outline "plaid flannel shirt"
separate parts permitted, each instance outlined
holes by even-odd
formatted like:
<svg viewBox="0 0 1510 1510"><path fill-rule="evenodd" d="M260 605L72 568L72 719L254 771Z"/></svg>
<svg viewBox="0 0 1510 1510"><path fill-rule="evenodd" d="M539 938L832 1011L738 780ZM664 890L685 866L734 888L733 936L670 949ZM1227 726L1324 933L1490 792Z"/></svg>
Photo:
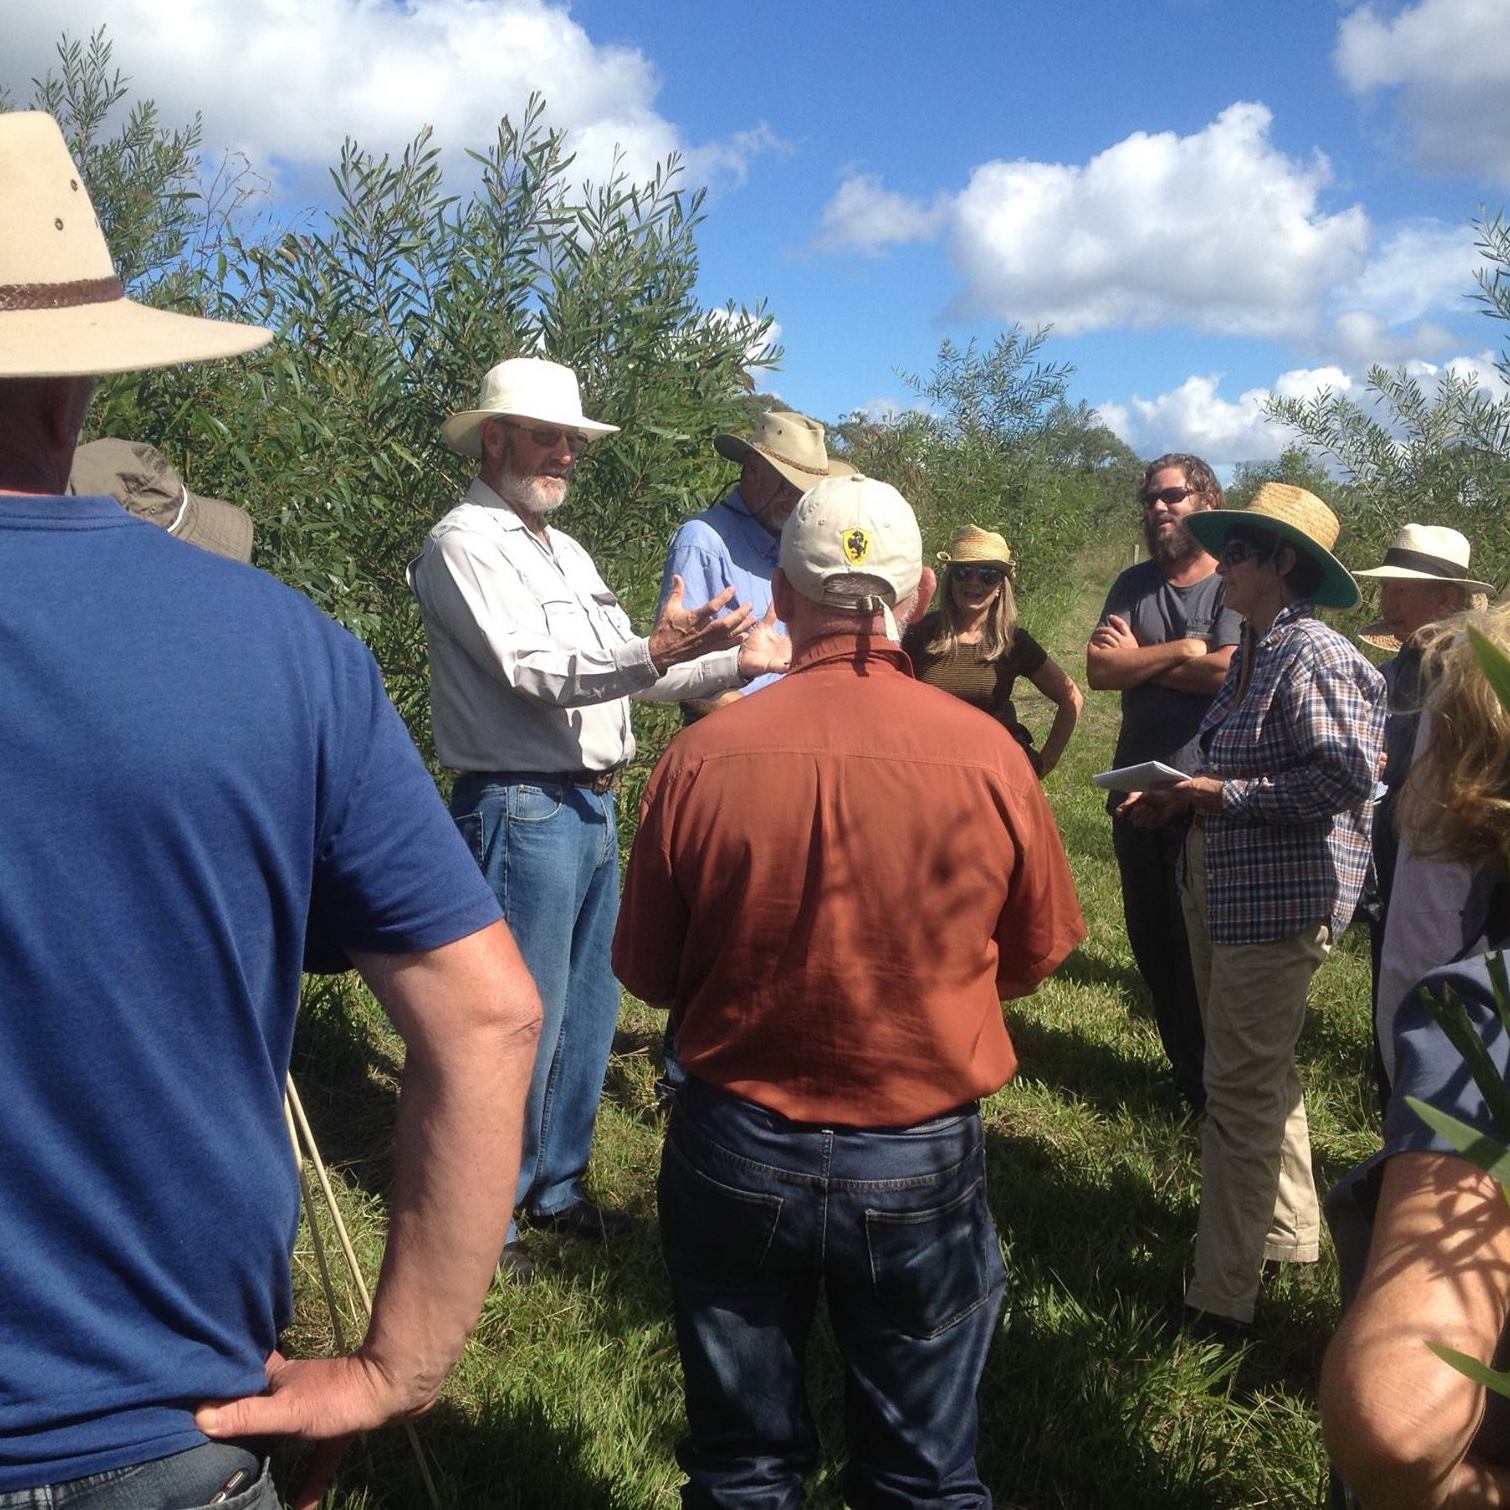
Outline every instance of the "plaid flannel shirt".
<svg viewBox="0 0 1510 1510"><path fill-rule="evenodd" d="M1273 943L1326 921L1336 939L1351 918L1369 864L1372 796L1381 753L1386 706L1384 679L1342 636L1316 619L1310 602L1302 599L1283 608L1263 635L1244 639L1201 726L1202 773L1223 780L1221 811L1204 816L1209 930L1213 944ZM1245 657L1253 655L1253 669L1246 693L1238 700Z"/></svg>

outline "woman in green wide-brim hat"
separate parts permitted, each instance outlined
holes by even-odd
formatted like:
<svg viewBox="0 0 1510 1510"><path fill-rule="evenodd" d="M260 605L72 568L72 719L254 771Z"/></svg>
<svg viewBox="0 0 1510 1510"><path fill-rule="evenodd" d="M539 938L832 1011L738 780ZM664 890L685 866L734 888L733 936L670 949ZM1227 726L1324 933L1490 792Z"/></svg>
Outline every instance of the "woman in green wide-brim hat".
<svg viewBox="0 0 1510 1510"><path fill-rule="evenodd" d="M1201 1205L1185 1310L1193 1326L1228 1339L1251 1323L1264 1262L1314 1262L1318 1254L1320 1211L1312 1173L1306 1112L1294 1060L1312 975L1352 916L1367 871L1373 789L1382 754L1384 681L1348 640L1314 616L1314 604L1348 608L1359 600L1357 585L1332 552L1341 526L1326 503L1298 486L1267 482L1247 509L1196 512L1184 521L1199 543L1217 558L1227 606L1245 619L1242 641L1200 729L1201 764L1196 776L1129 797L1117 813L1138 826L1155 827L1193 810L1182 863L1182 900L1206 1035Z"/></svg>

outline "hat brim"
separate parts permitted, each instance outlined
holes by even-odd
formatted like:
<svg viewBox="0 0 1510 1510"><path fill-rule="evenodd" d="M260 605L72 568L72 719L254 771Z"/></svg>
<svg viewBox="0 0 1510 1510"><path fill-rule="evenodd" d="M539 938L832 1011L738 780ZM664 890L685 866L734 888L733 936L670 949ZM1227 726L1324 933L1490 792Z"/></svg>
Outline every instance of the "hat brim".
<svg viewBox="0 0 1510 1510"><path fill-rule="evenodd" d="M1491 584L1469 579L1452 577L1393 566L1382 567L1355 571L1352 575L1357 578L1396 580L1462 587L1471 593L1480 592L1492 595L1496 590Z"/></svg>
<svg viewBox="0 0 1510 1510"><path fill-rule="evenodd" d="M785 480L804 492L833 474L826 470L819 472L799 467L776 457L745 439L728 434L714 436L714 445L719 454L742 467L747 458L754 455L774 469ZM861 475L856 471L853 475Z"/></svg>
<svg viewBox="0 0 1510 1510"><path fill-rule="evenodd" d="M590 441L618 431L620 427L590 420L581 415L564 417L541 414L526 414L511 410L467 410L450 416L441 426L442 438L452 450L475 459L482 456L480 433L483 422L489 419L511 418L526 423L559 427Z"/></svg>
<svg viewBox="0 0 1510 1510"><path fill-rule="evenodd" d="M1005 571L1010 570L1014 563L992 553L979 556L953 556L948 551L940 550L935 558L946 567L967 565L993 566Z"/></svg>
<svg viewBox="0 0 1510 1510"><path fill-rule="evenodd" d="M1318 606L1346 609L1358 605L1361 594L1352 576L1337 558L1298 528L1269 514L1245 510L1204 510L1187 515L1182 521L1199 545L1210 554L1218 555L1230 530L1239 525L1273 533L1323 569L1323 582L1309 597Z"/></svg>
<svg viewBox="0 0 1510 1510"><path fill-rule="evenodd" d="M158 309L125 299L44 310L0 311L0 377L81 377L148 369L243 355L261 348L273 338L270 329L235 322L211 320Z"/></svg>
<svg viewBox="0 0 1510 1510"><path fill-rule="evenodd" d="M1358 640L1370 647L1392 655L1398 654L1403 647L1397 636L1393 634L1384 620L1377 620L1367 625L1357 633Z"/></svg>
<svg viewBox="0 0 1510 1510"><path fill-rule="evenodd" d="M251 562L254 536L253 522L246 510L230 502L189 493L183 519L174 533L176 537L213 553L247 563Z"/></svg>

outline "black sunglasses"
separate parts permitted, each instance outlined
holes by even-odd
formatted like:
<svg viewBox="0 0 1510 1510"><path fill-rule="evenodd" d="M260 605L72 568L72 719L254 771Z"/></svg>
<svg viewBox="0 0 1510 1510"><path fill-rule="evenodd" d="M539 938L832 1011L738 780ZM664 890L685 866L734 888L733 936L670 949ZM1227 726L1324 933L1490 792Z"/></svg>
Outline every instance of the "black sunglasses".
<svg viewBox="0 0 1510 1510"><path fill-rule="evenodd" d="M966 565L954 564L951 569L954 576L961 581L975 580L986 586L997 586L1004 580L1005 573L999 568L990 566Z"/></svg>
<svg viewBox="0 0 1510 1510"><path fill-rule="evenodd" d="M1278 543L1271 545L1260 545L1238 538L1228 538L1224 543L1217 558L1220 565L1230 567L1251 560L1262 563L1272 560L1277 552Z"/></svg>
<svg viewBox="0 0 1510 1510"><path fill-rule="evenodd" d="M1152 493L1145 492L1141 496L1142 505L1146 508L1150 507L1156 502L1161 502L1169 506L1179 503L1189 496L1196 495L1199 490L1193 488L1171 486Z"/></svg>

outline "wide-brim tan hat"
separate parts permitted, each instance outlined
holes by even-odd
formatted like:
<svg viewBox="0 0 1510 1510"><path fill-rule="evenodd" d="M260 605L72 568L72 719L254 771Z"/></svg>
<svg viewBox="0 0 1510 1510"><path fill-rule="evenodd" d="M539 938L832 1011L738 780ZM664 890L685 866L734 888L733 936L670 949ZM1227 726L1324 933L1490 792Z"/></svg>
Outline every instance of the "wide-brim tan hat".
<svg viewBox="0 0 1510 1510"><path fill-rule="evenodd" d="M1342 527L1334 512L1319 498L1296 485L1266 481L1245 510L1202 510L1186 516L1182 521L1200 546L1212 555L1219 555L1228 533L1237 524L1246 524L1274 533L1323 569L1323 582L1309 597L1319 606L1350 608L1360 601L1360 592L1352 576L1331 552Z"/></svg>
<svg viewBox="0 0 1510 1510"><path fill-rule="evenodd" d="M190 492L175 469L159 451L147 443L104 437L76 449L69 486L76 495L115 496L132 515L159 526L175 537L219 555L250 563L255 529L250 515L236 504Z"/></svg>
<svg viewBox="0 0 1510 1510"><path fill-rule="evenodd" d="M481 458L481 426L487 419L504 417L564 429L589 440L617 432L617 426L588 419L583 412L577 376L571 368L542 358L524 357L505 360L491 368L483 378L477 408L452 414L442 425L442 437L450 447L462 455Z"/></svg>
<svg viewBox="0 0 1510 1510"><path fill-rule="evenodd" d="M832 474L825 446L825 429L818 422L792 411L774 411L763 414L748 438L721 433L714 438L715 450L727 459L741 465L753 454L758 455L785 479L804 492Z"/></svg>
<svg viewBox="0 0 1510 1510"><path fill-rule="evenodd" d="M0 378L89 376L242 355L266 344L273 334L262 327L184 315L143 305L125 297L91 201L55 119L43 112L0 112Z"/></svg>
<svg viewBox="0 0 1510 1510"><path fill-rule="evenodd" d="M968 564L993 565L1010 572L1016 561L1004 537L1000 534L972 524L959 529L950 540L949 548L938 552L937 559L947 565Z"/></svg>
<svg viewBox="0 0 1510 1510"><path fill-rule="evenodd" d="M1493 593L1493 585L1469 578L1467 574L1471 558L1471 548L1467 538L1458 531L1447 527L1408 523L1397 534L1379 567L1355 571L1354 576L1364 578L1439 583L1461 587L1472 593Z"/></svg>

